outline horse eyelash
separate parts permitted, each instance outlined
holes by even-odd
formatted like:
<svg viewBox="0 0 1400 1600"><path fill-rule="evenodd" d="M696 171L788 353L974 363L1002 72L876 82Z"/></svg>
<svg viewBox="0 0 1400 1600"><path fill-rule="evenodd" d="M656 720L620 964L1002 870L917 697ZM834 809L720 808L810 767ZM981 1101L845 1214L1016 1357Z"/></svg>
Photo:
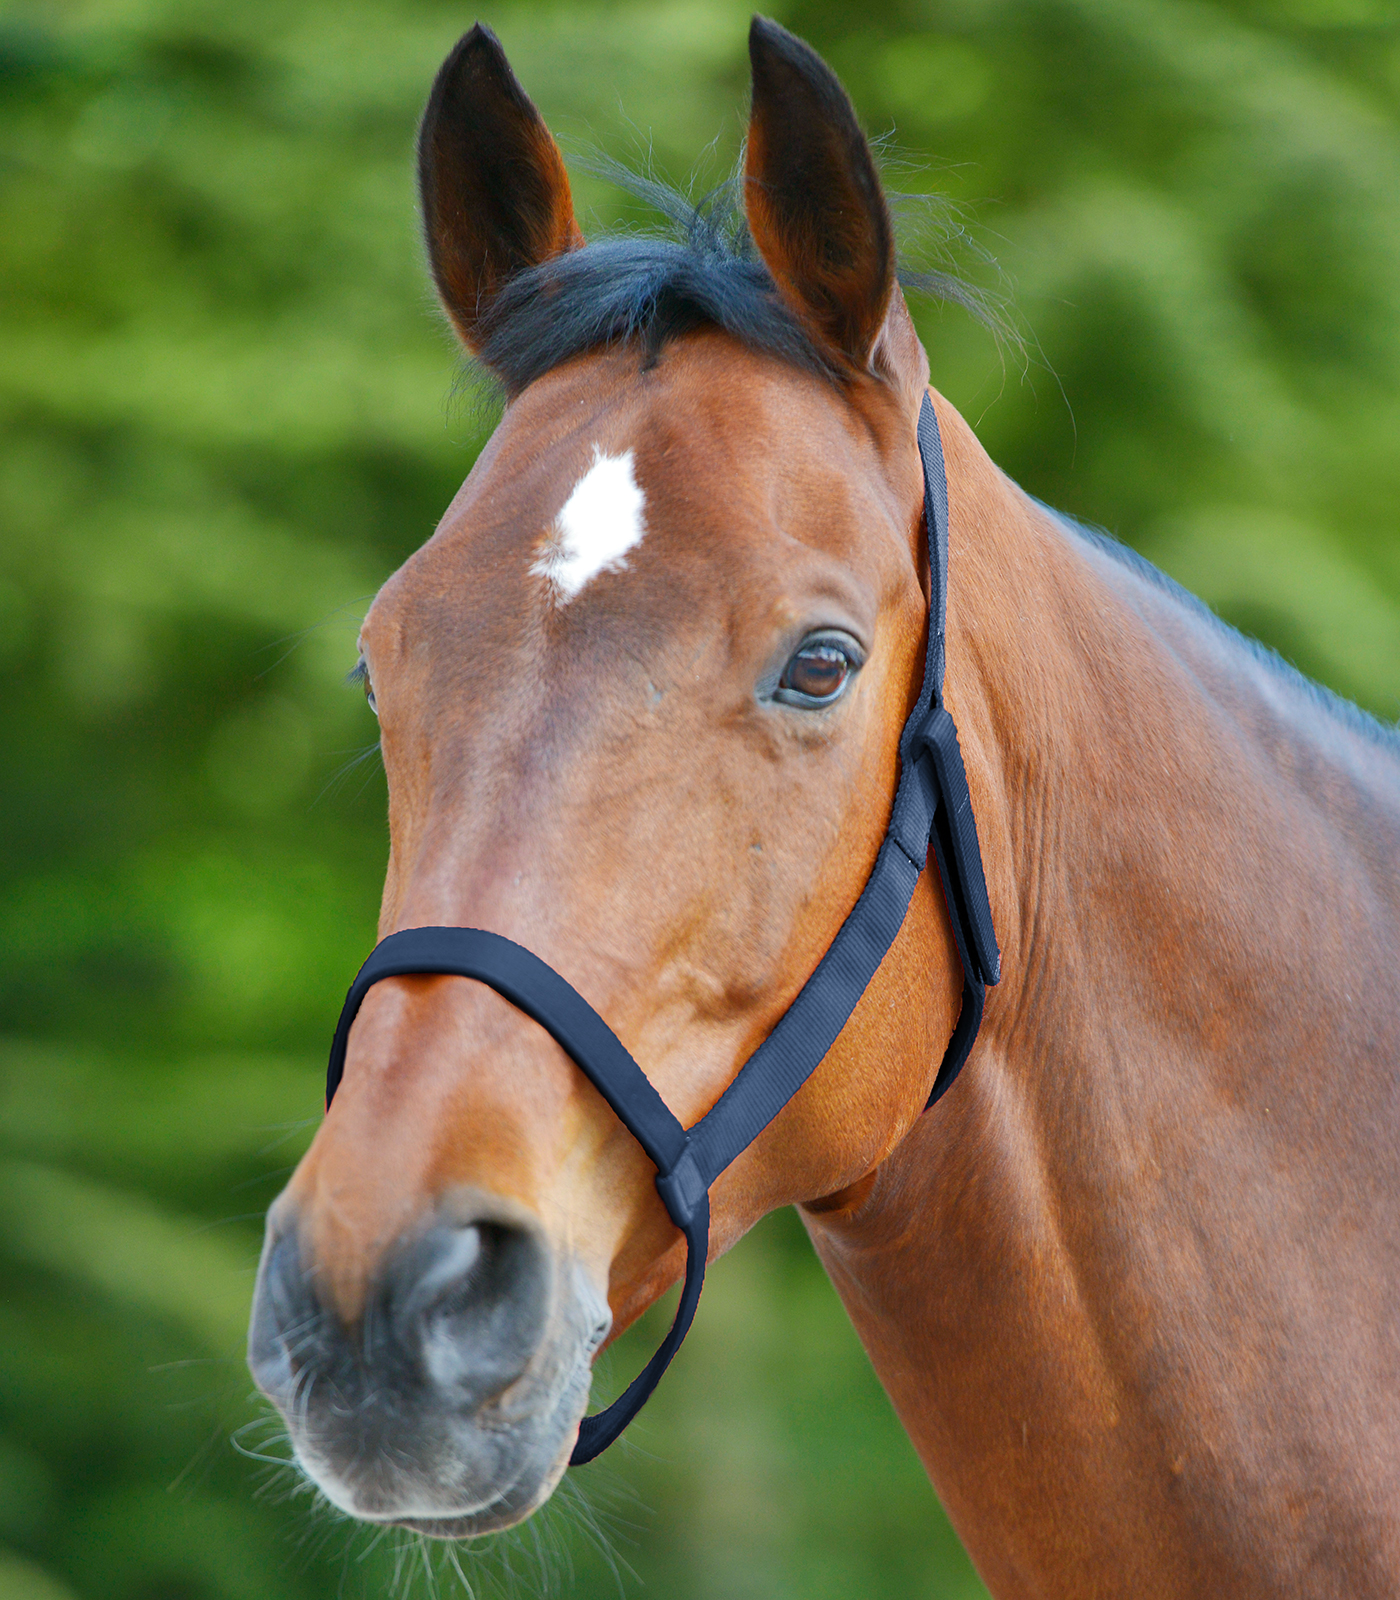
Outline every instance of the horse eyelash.
<svg viewBox="0 0 1400 1600"><path fill-rule="evenodd" d="M359 686L365 683L368 673L367 664L362 658L346 675L346 684L353 686Z"/></svg>

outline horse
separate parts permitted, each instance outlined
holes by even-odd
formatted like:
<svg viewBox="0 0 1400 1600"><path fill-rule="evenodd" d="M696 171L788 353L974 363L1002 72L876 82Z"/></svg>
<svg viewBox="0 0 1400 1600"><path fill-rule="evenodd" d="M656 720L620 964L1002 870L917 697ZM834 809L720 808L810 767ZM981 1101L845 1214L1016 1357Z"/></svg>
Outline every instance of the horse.
<svg viewBox="0 0 1400 1600"><path fill-rule="evenodd" d="M850 99L814 50L755 17L740 240L583 240L559 150L488 29L466 34L437 75L419 137L419 176L429 266L450 323L507 396L500 422L430 540L385 583L362 625L359 672L381 724L391 835L379 932L472 925L523 944L587 997L686 1127L706 1113L800 989L862 888L885 830L929 621L917 418L929 395L943 437L949 514L946 699L957 722L1003 964L973 1054L951 1093L925 1110L961 1001L960 959L938 874L924 870L898 935L836 1041L799 1093L712 1186L709 1252L717 1257L773 1208L794 1205L960 1537L993 1596L1382 1596L1400 1592L1400 739L1251 644L1128 550L1047 510L1003 475L939 393L898 282L889 205ZM518 1523L546 1500L564 1473L587 1405L593 1356L678 1279L685 1251L642 1149L551 1035L482 982L410 973L375 984L354 1022L336 1099L269 1218L249 1345L254 1376L282 1413L301 1466L331 1502L355 1517L457 1539Z"/></svg>

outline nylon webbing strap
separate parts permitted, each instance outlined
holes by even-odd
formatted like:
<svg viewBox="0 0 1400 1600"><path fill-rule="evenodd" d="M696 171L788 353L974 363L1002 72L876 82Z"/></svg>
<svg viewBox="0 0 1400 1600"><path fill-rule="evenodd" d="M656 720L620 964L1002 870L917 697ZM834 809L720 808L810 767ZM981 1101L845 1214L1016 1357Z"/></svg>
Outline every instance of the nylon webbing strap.
<svg viewBox="0 0 1400 1600"><path fill-rule="evenodd" d="M485 983L546 1029L591 1081L657 1167L656 1187L672 1219L687 1238L687 1263L680 1304L667 1338L623 1395L603 1412L583 1419L571 1463L590 1461L618 1436L651 1393L687 1332L700 1296L708 1246L710 1185L795 1096L834 1043L898 934L931 846L937 862L965 981L959 1017L931 1091L930 1105L947 1090L970 1052L982 1017L986 985L999 981L1000 963L966 776L953 719L942 702L948 571L948 498L937 418L926 393L918 424L929 562L929 627L923 683L900 740L901 771L885 839L859 898L805 985L708 1114L688 1131L681 1126L611 1028L571 985L534 954L500 935L470 928L412 928L388 936L372 952L349 991L334 1037L327 1074L327 1108L341 1079L351 1025L370 986L388 976L430 974L458 975Z"/></svg>

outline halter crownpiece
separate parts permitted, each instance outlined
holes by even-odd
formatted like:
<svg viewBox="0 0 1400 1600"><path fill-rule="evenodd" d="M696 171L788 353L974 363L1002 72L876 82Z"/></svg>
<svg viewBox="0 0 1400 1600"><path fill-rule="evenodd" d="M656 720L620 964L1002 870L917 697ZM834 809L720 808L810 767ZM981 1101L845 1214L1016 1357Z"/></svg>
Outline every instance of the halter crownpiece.
<svg viewBox="0 0 1400 1600"><path fill-rule="evenodd" d="M589 1462L616 1439L649 1397L687 1333L700 1297L708 1248L710 1185L761 1133L808 1079L835 1041L898 934L931 848L938 866L965 981L959 1017L930 1093L929 1107L946 1091L967 1059L981 1023L986 987L1000 979L1000 961L968 786L954 721L942 701L948 571L948 498L941 440L933 405L925 392L916 431L923 472L930 592L928 638L923 686L900 736L901 772L885 837L859 898L804 986L710 1111L688 1130L683 1128L611 1028L569 983L530 951L495 932L461 927L415 928L391 934L377 945L351 985L332 1043L327 1078L327 1109L342 1076L350 1027L370 986L384 978L405 975L459 975L485 983L547 1030L590 1080L657 1167L656 1187L671 1218L688 1240L682 1295L671 1330L639 1376L611 1406L582 1420L570 1464Z"/></svg>

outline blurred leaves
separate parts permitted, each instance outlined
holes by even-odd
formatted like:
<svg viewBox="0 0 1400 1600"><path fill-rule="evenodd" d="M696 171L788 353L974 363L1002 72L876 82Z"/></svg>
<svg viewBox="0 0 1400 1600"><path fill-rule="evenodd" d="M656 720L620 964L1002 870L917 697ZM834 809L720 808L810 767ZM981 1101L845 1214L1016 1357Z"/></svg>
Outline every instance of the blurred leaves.
<svg viewBox="0 0 1400 1600"><path fill-rule="evenodd" d="M183 1225L143 1198L29 1162L13 1161L0 1164L0 1212L7 1216L7 1251L12 1259L124 1303L141 1312L179 1322L206 1350L236 1350L246 1327L249 1274L248 1254L217 1237L196 1238L192 1223Z"/></svg>
<svg viewBox="0 0 1400 1600"><path fill-rule="evenodd" d="M386 842L373 719L344 679L368 596L431 529L472 462L486 426L424 287L412 188L413 125L436 66L472 15L434 1L13 0L0 17L0 658L4 676L0 857L0 1600L205 1600L382 1593L457 1576L411 1542L350 1533L298 1491L241 1366L242 1331L262 1212L315 1126L325 1041L347 980L372 940ZM996 459L1034 494L1128 538L1235 622L1384 716L1400 708L1400 7L1383 0L788 0L776 12L838 66L903 191L947 193L970 238L998 257L1033 356L1025 364L957 310L916 307L939 387L974 421ZM535 1529L461 1558L478 1593L511 1592L549 1575L567 1593L655 1592L686 1597L966 1596L981 1593L793 1217L774 1217L714 1270L696 1332L621 1456L577 1476ZM594 147L702 186L727 171L742 138L747 8L721 0L503 2L487 17L567 149ZM643 220L635 202L575 170L585 228ZM613 1377L634 1369L650 1329L610 1359Z"/></svg>
<svg viewBox="0 0 1400 1600"><path fill-rule="evenodd" d="M0 1550L0 1600L72 1600L72 1591L36 1564L22 1557Z"/></svg>

